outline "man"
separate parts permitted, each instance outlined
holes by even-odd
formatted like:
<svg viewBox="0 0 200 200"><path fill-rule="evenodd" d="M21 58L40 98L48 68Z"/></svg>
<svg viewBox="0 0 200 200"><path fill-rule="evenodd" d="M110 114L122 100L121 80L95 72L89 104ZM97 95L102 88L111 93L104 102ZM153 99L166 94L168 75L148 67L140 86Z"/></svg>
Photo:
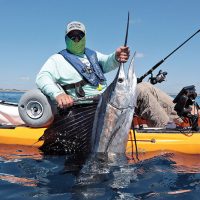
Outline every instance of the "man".
<svg viewBox="0 0 200 200"><path fill-rule="evenodd" d="M65 108L73 106L74 101L73 99L77 97L83 97L94 96L102 93L107 87L106 83L106 79L103 74L106 73L119 67L120 62L127 62L129 55L130 51L128 47L121 47L117 48L115 52L109 55L105 55L95 51L89 49L85 47L86 43L86 33L85 26L81 22L73 21L67 25L67 28L65 34L66 49L63 50L57 54L52 55L45 63L40 71L37 76L36 81L37 86L41 89L43 93L49 96L52 100L56 100L57 103L60 108Z"/></svg>
<svg viewBox="0 0 200 200"><path fill-rule="evenodd" d="M67 154L82 153L90 151L91 134L93 126L92 126L97 105L97 102L80 104L73 106L74 100L78 97L91 97L101 95L103 91L107 88L106 79L104 74L119 67L120 63L128 61L129 55L129 47L118 47L115 52L109 55L105 55L87 48L86 47L86 34L85 27L81 22L73 21L67 25L65 36L66 48L58 53L51 56L42 67L36 78L36 83L39 89L53 100L55 100L61 109L60 114L55 116L54 121L45 131L43 136L44 140L44 143L40 149L49 154Z"/></svg>

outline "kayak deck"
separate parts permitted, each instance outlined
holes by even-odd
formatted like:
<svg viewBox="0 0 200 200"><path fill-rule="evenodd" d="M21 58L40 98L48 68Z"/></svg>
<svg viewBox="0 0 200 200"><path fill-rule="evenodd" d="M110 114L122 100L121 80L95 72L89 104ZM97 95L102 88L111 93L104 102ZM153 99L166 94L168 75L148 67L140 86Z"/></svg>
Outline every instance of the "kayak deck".
<svg viewBox="0 0 200 200"><path fill-rule="evenodd" d="M170 151L174 151L182 153L193 154L200 154L200 132L187 132L189 133L183 132L185 133L178 131L180 130L176 130L150 129L144 129L140 130L137 130L136 135L136 141L138 152L142 152L140 153L146 152L161 151L165 152ZM136 149L135 146L134 134L132 130L129 135L126 152L135 152Z"/></svg>
<svg viewBox="0 0 200 200"><path fill-rule="evenodd" d="M136 136L136 141L138 152L145 153L143 152L164 151L173 151L190 154L200 154L200 132L181 133L180 131L176 130L151 129L150 129L144 129L140 130L135 130ZM0 128L0 144L10 144L30 146L40 147L43 143L43 141L37 141L43 134L46 128L37 128L23 127L5 126ZM133 131L130 131L126 149L126 153L135 153L136 150Z"/></svg>
<svg viewBox="0 0 200 200"><path fill-rule="evenodd" d="M38 143L38 140L43 134L46 128L34 128L19 126L20 127L10 126L3 126L5 127L0 127L0 144L13 144L29 146L36 146L38 147L42 145L43 143L43 141L39 141Z"/></svg>

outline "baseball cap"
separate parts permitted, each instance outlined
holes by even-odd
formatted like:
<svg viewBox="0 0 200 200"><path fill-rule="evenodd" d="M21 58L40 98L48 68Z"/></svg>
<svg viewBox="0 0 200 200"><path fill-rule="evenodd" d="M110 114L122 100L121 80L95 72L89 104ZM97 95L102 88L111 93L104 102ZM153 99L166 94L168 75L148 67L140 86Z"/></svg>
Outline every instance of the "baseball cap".
<svg viewBox="0 0 200 200"><path fill-rule="evenodd" d="M75 30L79 30L83 32L84 34L85 32L85 28L84 24L80 23L82 22L75 21L70 22L67 26L67 29L65 33L66 34L68 34L70 31Z"/></svg>

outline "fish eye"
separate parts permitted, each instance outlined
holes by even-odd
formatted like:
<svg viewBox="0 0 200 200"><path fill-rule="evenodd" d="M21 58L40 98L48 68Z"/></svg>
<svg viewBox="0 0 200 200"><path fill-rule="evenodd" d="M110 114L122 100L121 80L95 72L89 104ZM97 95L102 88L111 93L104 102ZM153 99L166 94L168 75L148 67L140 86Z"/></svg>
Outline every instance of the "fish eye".
<svg viewBox="0 0 200 200"><path fill-rule="evenodd" d="M118 81L120 83L121 83L125 80L123 78L119 78Z"/></svg>

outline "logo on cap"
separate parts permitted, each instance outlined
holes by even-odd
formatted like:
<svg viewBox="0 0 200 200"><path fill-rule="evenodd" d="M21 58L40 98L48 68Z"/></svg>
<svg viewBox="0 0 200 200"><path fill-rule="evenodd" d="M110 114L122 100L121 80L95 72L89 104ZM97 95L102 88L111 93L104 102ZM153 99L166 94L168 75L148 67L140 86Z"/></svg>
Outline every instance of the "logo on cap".
<svg viewBox="0 0 200 200"><path fill-rule="evenodd" d="M72 22L67 25L67 29L66 33L67 35L70 31L75 30L79 30L83 32L84 34L85 32L85 27L82 23L78 22L74 21L76 22Z"/></svg>

